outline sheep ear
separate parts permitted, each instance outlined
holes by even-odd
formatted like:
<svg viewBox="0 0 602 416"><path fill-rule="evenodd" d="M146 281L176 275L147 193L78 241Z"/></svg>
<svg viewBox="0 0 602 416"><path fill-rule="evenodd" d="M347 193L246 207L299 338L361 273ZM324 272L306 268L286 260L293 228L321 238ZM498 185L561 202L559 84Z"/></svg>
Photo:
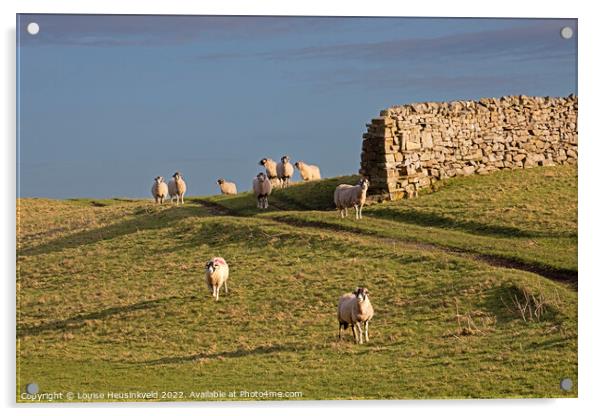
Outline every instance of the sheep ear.
<svg viewBox="0 0 602 416"><path fill-rule="evenodd" d="M356 287L356 288L353 292L354 295L357 295L359 292L359 287Z"/></svg>

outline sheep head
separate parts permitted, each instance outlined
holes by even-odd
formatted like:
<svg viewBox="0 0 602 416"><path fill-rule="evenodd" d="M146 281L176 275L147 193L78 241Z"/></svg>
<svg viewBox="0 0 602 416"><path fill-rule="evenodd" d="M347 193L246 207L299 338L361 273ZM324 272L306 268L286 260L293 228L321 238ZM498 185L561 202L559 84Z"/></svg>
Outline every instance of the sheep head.
<svg viewBox="0 0 602 416"><path fill-rule="evenodd" d="M221 268L220 263L217 262L212 259L213 260L208 261L205 266L206 270L210 272L208 273L214 273L220 266Z"/></svg>
<svg viewBox="0 0 602 416"><path fill-rule="evenodd" d="M259 161L259 165L264 166L266 165L264 164L266 164L268 160L267 158L264 158Z"/></svg>
<svg viewBox="0 0 602 416"><path fill-rule="evenodd" d="M217 180L217 184L221 185L222 184L226 181L222 178L220 178Z"/></svg>
<svg viewBox="0 0 602 416"><path fill-rule="evenodd" d="M164 179L162 178L164 177L158 176L154 179L157 184L162 183Z"/></svg>
<svg viewBox="0 0 602 416"><path fill-rule="evenodd" d="M367 190L369 186L369 180L367 178L363 178L359 181L359 185L361 185L362 190Z"/></svg>
<svg viewBox="0 0 602 416"><path fill-rule="evenodd" d="M368 298L368 289L363 287L359 287L352 293L355 295L359 302L362 302Z"/></svg>
<svg viewBox="0 0 602 416"><path fill-rule="evenodd" d="M283 157L282 155L281 162L284 164L288 163L290 160L289 156L288 155L284 155Z"/></svg>

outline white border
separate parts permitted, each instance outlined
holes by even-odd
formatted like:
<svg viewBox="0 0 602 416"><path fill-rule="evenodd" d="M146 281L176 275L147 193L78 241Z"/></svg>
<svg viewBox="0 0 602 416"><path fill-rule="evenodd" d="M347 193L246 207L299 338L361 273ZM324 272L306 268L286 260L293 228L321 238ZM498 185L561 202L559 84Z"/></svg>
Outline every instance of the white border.
<svg viewBox="0 0 602 416"><path fill-rule="evenodd" d="M602 394L598 392L601 369L599 356L602 351L599 317L602 303L598 300L602 277L595 273L595 260L602 242L596 235L601 231L598 201L600 178L598 167L602 140L599 99L602 95L599 78L602 73L600 58L601 23L593 2L561 1L530 2L523 0L506 0L498 2L453 0L449 1L355 1L297 0L288 2L275 0L250 1L214 0L195 3L189 0L87 0L4 0L0 2L2 27L2 80L4 96L0 102L3 133L2 147L4 189L2 204L1 263L4 268L1 311L2 339L0 346L2 354L0 385L1 405L7 415L81 415L83 405L35 407L15 405L14 355L15 351L15 283L15 204L15 13L109 13L132 14L237 14L373 16L395 15L400 16L556 17L579 18L579 131L580 135L579 196L579 371L579 399L541 400L423 401L367 402L223 403L128 405L128 413L134 415L198 414L203 411L218 415L244 411L252 415L287 414L305 416L308 412L331 415L338 410L362 412L371 409L383 414L396 414L419 411L429 414L491 415L530 412L552 414L590 414L602 408ZM104 415L109 411L114 412L123 405L85 405L87 415Z"/></svg>

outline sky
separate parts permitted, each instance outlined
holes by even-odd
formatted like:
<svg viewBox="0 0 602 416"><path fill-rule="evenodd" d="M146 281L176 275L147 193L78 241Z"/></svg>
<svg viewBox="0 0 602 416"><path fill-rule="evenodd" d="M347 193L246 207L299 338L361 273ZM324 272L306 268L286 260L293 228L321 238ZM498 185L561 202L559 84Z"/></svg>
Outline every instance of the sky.
<svg viewBox="0 0 602 416"><path fill-rule="evenodd" d="M46 15L21 14L17 16L17 188L20 197L68 198L149 198L154 176L169 177L179 170L188 184L188 195L208 195L220 192L215 180L221 177L236 182L240 191L250 189L252 178L263 169L257 163L263 156L278 160L283 155L320 166L323 177L354 174L359 170L362 135L371 119L388 106L425 101L442 101L511 95L564 96L577 93L577 19L500 19L281 17L217 16ZM559 34L564 26L571 26L576 36L566 41ZM26 29L30 22L39 23L39 33L31 36Z"/></svg>

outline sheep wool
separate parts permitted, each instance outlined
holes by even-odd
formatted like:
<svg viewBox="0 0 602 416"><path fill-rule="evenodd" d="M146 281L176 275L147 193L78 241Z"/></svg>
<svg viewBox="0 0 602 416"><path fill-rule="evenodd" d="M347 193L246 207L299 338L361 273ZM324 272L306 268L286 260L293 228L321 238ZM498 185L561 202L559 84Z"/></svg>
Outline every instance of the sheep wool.
<svg viewBox="0 0 602 416"><path fill-rule="evenodd" d="M288 187L290 183L290 179L291 179L294 173L294 168L290 161L289 157L285 155L281 158L281 162L277 164L277 174L278 178L282 181L282 188Z"/></svg>
<svg viewBox="0 0 602 416"><path fill-rule="evenodd" d="M164 181L163 177L160 176L156 177L152 186L151 191L153 197L156 203L162 204L166 197L168 193L168 189L167 185Z"/></svg>
<svg viewBox="0 0 602 416"><path fill-rule="evenodd" d="M217 302L219 299L219 292L222 286L224 286L225 294L228 294L227 281L229 277L229 267L226 261L221 257L214 257L205 264L205 278L207 286L212 295Z"/></svg>
<svg viewBox="0 0 602 416"><path fill-rule="evenodd" d="M357 343L363 344L362 333L362 322L364 326L365 341L369 342L369 334L368 329L370 320L373 318L374 310L368 296L368 289L363 287L359 287L352 293L347 293L341 296L338 303L337 314L339 325L339 339L341 339L341 331L351 325L354 339Z"/></svg>
<svg viewBox="0 0 602 416"><path fill-rule="evenodd" d="M186 191L186 184L183 178L179 172L177 172L173 175L173 179L169 183L168 188L171 202L173 202L173 199L176 198L176 204L180 203L184 204L184 195Z"/></svg>
<svg viewBox="0 0 602 416"><path fill-rule="evenodd" d="M366 196L369 185L368 179L362 178L357 185L354 186L346 184L341 184L335 189L334 196L334 202L337 209L340 213L341 218L345 218L348 213L347 208L355 207L356 219L362 219L362 210L366 200Z"/></svg>
<svg viewBox="0 0 602 416"><path fill-rule="evenodd" d="M257 207L261 209L268 209L268 197L272 190L272 185L270 181L264 173L259 173L253 181L252 187L255 194L257 198Z"/></svg>
<svg viewBox="0 0 602 416"><path fill-rule="evenodd" d="M237 191L236 184L232 182L229 182L221 178L217 180L217 182L220 188L221 193L225 195L236 195Z"/></svg>
<svg viewBox="0 0 602 416"><path fill-rule="evenodd" d="M295 167L298 169L301 176L304 181L308 181L317 180L321 179L320 170L318 166L312 165L307 164L302 161L295 162Z"/></svg>
<svg viewBox="0 0 602 416"><path fill-rule="evenodd" d="M264 158L260 160L259 165L263 166L265 168L267 177L271 180L277 178L278 178L277 167L277 165L275 161L269 158Z"/></svg>

